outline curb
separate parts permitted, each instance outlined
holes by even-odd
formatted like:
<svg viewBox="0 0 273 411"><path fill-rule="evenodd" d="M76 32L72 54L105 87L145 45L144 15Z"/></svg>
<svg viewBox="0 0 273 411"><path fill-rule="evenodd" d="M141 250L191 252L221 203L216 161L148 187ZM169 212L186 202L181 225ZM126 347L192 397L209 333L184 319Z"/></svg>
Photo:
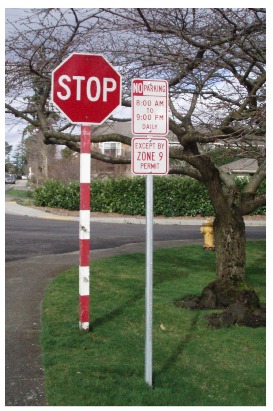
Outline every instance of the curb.
<svg viewBox="0 0 273 411"><path fill-rule="evenodd" d="M81 217L66 216L62 216L53 214L49 212L45 212L40 210L25 206L17 204L16 201L5 201L5 213L12 215L18 215L37 218L49 219L65 221L79 221ZM108 216L102 217L93 217L91 212L90 222L106 223L127 224L146 224L146 217L112 217ZM170 218L154 217L153 221L154 225L192 225L201 226L204 222L205 218ZM266 226L266 220L253 220L245 219L245 226Z"/></svg>

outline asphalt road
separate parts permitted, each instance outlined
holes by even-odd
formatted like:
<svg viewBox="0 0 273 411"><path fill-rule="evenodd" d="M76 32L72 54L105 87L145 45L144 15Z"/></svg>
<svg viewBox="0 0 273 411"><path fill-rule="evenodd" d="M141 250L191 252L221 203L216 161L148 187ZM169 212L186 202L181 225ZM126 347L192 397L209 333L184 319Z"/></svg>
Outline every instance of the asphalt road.
<svg viewBox="0 0 273 411"><path fill-rule="evenodd" d="M78 221L72 221L48 220L23 216L6 215L6 228L5 233L6 237L5 241L6 247L6 262L12 261L50 254L60 254L78 251L79 247L79 225ZM128 244L145 243L145 225L137 224L125 224L92 222L91 227L91 237L90 246L91 250L107 249L117 247ZM190 225L158 225L154 224L154 241L195 240L203 241L200 232L200 226ZM263 225L258 227L246 227L247 239L260 239L265 238L266 229Z"/></svg>
<svg viewBox="0 0 273 411"><path fill-rule="evenodd" d="M79 221L73 221L47 220L36 218L6 215L6 261L13 261L19 259L24 259L38 255L67 253L79 250ZM145 240L145 225L141 224L93 223L90 228L90 248L94 250L111 248L133 243L143 243ZM187 239L191 240L196 239L202 239L198 226L178 226L154 225L154 241L163 241Z"/></svg>

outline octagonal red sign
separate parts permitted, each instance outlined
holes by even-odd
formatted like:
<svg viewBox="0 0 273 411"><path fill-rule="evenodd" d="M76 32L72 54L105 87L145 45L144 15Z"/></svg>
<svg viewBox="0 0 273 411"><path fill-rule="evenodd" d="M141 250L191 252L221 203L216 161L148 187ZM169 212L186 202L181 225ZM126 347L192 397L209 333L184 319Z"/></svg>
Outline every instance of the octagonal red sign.
<svg viewBox="0 0 273 411"><path fill-rule="evenodd" d="M73 53L56 68L52 73L52 102L72 123L81 124L102 124L121 103L121 76L103 56L98 54L78 53Z"/></svg>

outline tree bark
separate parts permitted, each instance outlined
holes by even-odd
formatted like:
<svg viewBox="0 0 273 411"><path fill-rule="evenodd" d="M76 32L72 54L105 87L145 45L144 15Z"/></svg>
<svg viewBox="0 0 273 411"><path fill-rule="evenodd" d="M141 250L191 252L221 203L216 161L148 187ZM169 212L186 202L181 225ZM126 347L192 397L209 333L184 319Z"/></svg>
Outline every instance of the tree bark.
<svg viewBox="0 0 273 411"><path fill-rule="evenodd" d="M214 224L215 247L216 253L216 275L219 280L235 285L245 280L245 247L246 243L245 236L245 225L243 217L242 215L233 216L229 213L219 218L215 217Z"/></svg>
<svg viewBox="0 0 273 411"><path fill-rule="evenodd" d="M229 285L235 286L241 283L245 280L245 266L246 260L245 251L246 247L245 226L242 210L242 193L233 180L223 182L220 176L216 171L212 169L210 180L206 180L206 184L215 212L214 231L216 258L216 275L218 280Z"/></svg>

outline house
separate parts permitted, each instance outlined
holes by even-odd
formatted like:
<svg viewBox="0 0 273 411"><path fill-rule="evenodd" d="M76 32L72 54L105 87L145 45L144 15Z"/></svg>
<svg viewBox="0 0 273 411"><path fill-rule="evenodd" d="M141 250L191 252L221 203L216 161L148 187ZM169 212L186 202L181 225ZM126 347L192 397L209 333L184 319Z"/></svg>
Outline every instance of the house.
<svg viewBox="0 0 273 411"><path fill-rule="evenodd" d="M130 164L117 164L107 163L93 158L91 164L91 170L93 178L116 177L122 177L131 176L131 168ZM131 152L129 146L120 142L111 141L105 142L96 143L92 142L92 137L91 138L91 151L95 152L99 152L105 156L109 155L111 157L117 158L121 157L130 159ZM93 127L92 132L92 136L100 135L106 135L119 134L127 136L132 136L131 131L131 122L110 122L104 124L100 126Z"/></svg>
<svg viewBox="0 0 273 411"><path fill-rule="evenodd" d="M220 167L220 169L228 173L233 174L239 177L249 176L254 174L257 171L258 167L258 162L256 159L246 158L242 158L244 159L237 160L227 164Z"/></svg>

